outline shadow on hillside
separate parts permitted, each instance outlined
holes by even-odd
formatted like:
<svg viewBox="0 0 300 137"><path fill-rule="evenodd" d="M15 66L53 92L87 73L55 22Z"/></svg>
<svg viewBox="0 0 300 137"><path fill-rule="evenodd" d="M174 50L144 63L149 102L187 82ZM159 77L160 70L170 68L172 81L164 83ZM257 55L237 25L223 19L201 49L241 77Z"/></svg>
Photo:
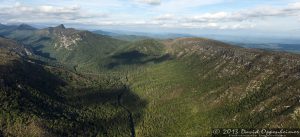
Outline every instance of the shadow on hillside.
<svg viewBox="0 0 300 137"><path fill-rule="evenodd" d="M79 109L71 107L60 92L60 87L68 86L66 82L52 73L44 69L44 67L35 63L31 63L24 61L18 60L14 60L16 61L11 61L7 64L0 65L0 96L1 104L7 104L9 105L0 106L1 111L2 110L10 111L8 112L19 114L12 118L13 119L19 118L23 120L35 120L27 116L33 116L41 120L40 127L42 130L46 130L58 136L76 136L80 134L86 135L84 133L91 130L87 128L93 127L90 123L86 123L79 119L83 119L80 113ZM60 128L60 126L65 126L64 128Z"/></svg>
<svg viewBox="0 0 300 137"><path fill-rule="evenodd" d="M51 38L50 37L46 37L42 36L44 37L39 37L38 39L32 40L31 37L27 37L27 39L23 39L22 41L26 41L32 45L28 45L30 48L31 46L35 54L48 59L53 60L57 60L49 55L51 54L46 52L45 53L42 49L46 46L45 45L44 43L48 41L51 41Z"/></svg>
<svg viewBox="0 0 300 137"><path fill-rule="evenodd" d="M5 102L11 104L3 108L10 111L14 110L21 113L28 114L32 115L33 114L41 118L49 120L50 119L59 119L65 110L65 106L61 105L53 105L56 104L60 104L64 103L64 99L58 91L60 87L66 86L66 83L61 79L55 75L44 69L41 65L37 65L36 63L30 63L25 61L16 60L9 62L9 64L0 65L0 83L2 95L10 95L1 100L1 104Z"/></svg>
<svg viewBox="0 0 300 137"><path fill-rule="evenodd" d="M124 86L121 88L109 89L101 90L93 88L88 88L80 89L79 91L75 91L77 92L77 95L71 97L70 100L70 101L74 102L78 102L80 105L84 106L88 106L97 104L110 103L116 106L118 106L118 99L119 95L123 95L122 100L126 99L130 99L130 101L128 102L121 102L125 104L122 104L128 107L136 107L137 104L142 106L145 107L147 103L146 102L145 100L141 100L136 94L129 90L130 89L126 86Z"/></svg>
<svg viewBox="0 0 300 137"><path fill-rule="evenodd" d="M31 87L31 88L36 90L41 91L48 96L53 96L51 97L59 98L59 96L55 91L58 87L66 85L66 83L62 80L48 71L44 69L41 65L36 65L39 64L45 63L40 61L38 62L34 62L36 60L31 60L32 62L33 63L31 63L24 61L15 60L13 61L12 61L8 64L4 65L0 65L0 75L4 82L4 85L10 87L15 87L19 85L21 85L17 88L22 89L21 86L24 85Z"/></svg>
<svg viewBox="0 0 300 137"><path fill-rule="evenodd" d="M46 46L42 45L37 45L39 46L36 46L32 48L35 54L48 59L53 60L57 60L49 55L51 54L49 53L42 51L42 49Z"/></svg>
<svg viewBox="0 0 300 137"><path fill-rule="evenodd" d="M134 50L135 51L131 51L122 53L112 56L113 58L118 59L130 61L133 60L137 60L147 56L147 55L138 51Z"/></svg>
<svg viewBox="0 0 300 137"><path fill-rule="evenodd" d="M126 86L116 87L99 91L99 88L91 88L73 89L74 85L69 85L56 75L45 70L43 66L37 64L24 61L17 60L5 65L0 65L0 97L1 101L0 103L11 104L4 106L4 110L16 111L22 114L27 114L36 116L44 121L42 125L44 127L52 133L61 136L75 136L79 135L90 136L96 136L97 134L101 134L105 136L110 136L112 131L117 131L115 133L124 133L131 135L135 125L142 119L144 110L147 105L147 101L141 99ZM66 87L70 95L68 99L66 98L67 94L63 94L59 91L61 87ZM5 95L4 100L1 97L3 95ZM58 128L63 125L65 128Z"/></svg>
<svg viewBox="0 0 300 137"><path fill-rule="evenodd" d="M98 128L103 129L104 133L109 130L116 129L124 129L128 132L134 132L134 125L137 125L143 117L144 110L148 103L146 100L143 100L129 89L127 86L122 86L124 87L113 89L108 89L101 91L96 89L90 88L81 89L79 94L71 98L70 97L70 101L75 103L76 106L80 106L84 108L97 108L97 109L93 109L95 114L98 109L99 113L112 113L106 118L96 117L88 122L94 123L98 123ZM131 133L131 135L135 133Z"/></svg>
<svg viewBox="0 0 300 137"><path fill-rule="evenodd" d="M115 68L119 66L126 65L141 65L149 63L159 63L172 59L170 55L169 54L161 55L163 56L148 55L135 50L133 51L131 51L122 53L112 56L113 62L106 65L106 68L111 69Z"/></svg>

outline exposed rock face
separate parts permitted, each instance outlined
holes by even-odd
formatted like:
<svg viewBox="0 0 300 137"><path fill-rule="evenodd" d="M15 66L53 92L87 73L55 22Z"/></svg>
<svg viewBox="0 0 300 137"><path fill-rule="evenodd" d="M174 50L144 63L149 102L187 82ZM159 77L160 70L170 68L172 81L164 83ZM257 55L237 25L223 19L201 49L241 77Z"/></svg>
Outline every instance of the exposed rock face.
<svg viewBox="0 0 300 137"><path fill-rule="evenodd" d="M82 39L80 35L75 33L73 34L69 34L65 32L61 31L62 32L58 32L56 35L58 36L56 36L57 38L57 42L55 44L55 48L64 48L68 50L72 50L72 48L78 44Z"/></svg>
<svg viewBox="0 0 300 137"><path fill-rule="evenodd" d="M62 24L56 27L54 28L61 29L66 29L64 25Z"/></svg>
<svg viewBox="0 0 300 137"><path fill-rule="evenodd" d="M71 50L83 39L82 32L71 28L64 28L66 27L62 24L56 27L52 27L45 29L37 31L38 34L49 38L53 40L54 46L54 48L58 50L61 49Z"/></svg>

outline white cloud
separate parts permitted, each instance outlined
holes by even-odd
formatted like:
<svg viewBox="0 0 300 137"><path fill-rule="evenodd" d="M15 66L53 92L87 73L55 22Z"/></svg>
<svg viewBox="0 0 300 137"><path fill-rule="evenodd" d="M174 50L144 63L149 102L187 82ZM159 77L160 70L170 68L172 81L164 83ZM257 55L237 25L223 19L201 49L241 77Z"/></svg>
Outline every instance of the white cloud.
<svg viewBox="0 0 300 137"><path fill-rule="evenodd" d="M209 22L216 21L221 22L228 21L226 22L235 21L239 21L252 20L261 19L269 17L273 17L292 16L299 15L300 11L300 3L293 3L295 4L290 4L290 5L284 8L266 7L258 7L253 9L249 9L235 12L222 12L210 13L200 14L192 17L188 17L187 20L198 22Z"/></svg>
<svg viewBox="0 0 300 137"><path fill-rule="evenodd" d="M108 1L104 0L92 0L88 3L77 0L62 1L59 6L50 4L53 3L60 2L60 0L54 0L47 3L33 5L17 3L13 4L4 4L0 5L0 23L7 23L55 23L59 24L63 23L76 24L81 24L93 26L125 26L147 27L149 26L157 28L189 28L222 29L243 29L256 27L256 21L264 21L270 18L283 17L293 17L296 22L300 20L300 2L288 4L284 6L273 7L269 6L259 7L230 12L221 10L214 12L201 13L199 10L198 14L194 8L200 8L203 6L220 3L227 0L146 0L131 0L127 1L119 0L112 0ZM193 9L195 11L189 11Z"/></svg>
<svg viewBox="0 0 300 137"><path fill-rule="evenodd" d="M300 9L300 2L295 2L297 3L293 3L289 4L289 7L292 9Z"/></svg>
<svg viewBox="0 0 300 137"><path fill-rule="evenodd" d="M107 22L105 21L97 22L97 25L103 26L102 25L108 26L112 25L110 26L146 26L144 27L148 26L152 26L163 25L160 22L154 21L136 20L138 21L107 21ZM92 22L91 24L93 24Z"/></svg>
<svg viewBox="0 0 300 137"><path fill-rule="evenodd" d="M196 15L197 16L187 17L186 19L193 22L208 22L217 21L223 19L227 19L233 17L229 14L231 13L223 12L218 12L216 13L207 13Z"/></svg>
<svg viewBox="0 0 300 137"><path fill-rule="evenodd" d="M194 14L190 13L186 14L180 14L180 12L174 13L171 12L167 14L163 14L152 18L152 20L158 21L160 23L160 27L173 28L195 28L218 29L241 29L254 28L258 24L255 22L266 22L270 19L285 17L293 17L300 18L300 3L293 3L286 6L277 7L267 6L262 6L254 8L246 9L238 11L234 11L230 12L224 11L205 13ZM177 11L176 8L190 8L199 6L202 4L206 4L217 3L221 1L215 0L209 1L199 4L199 0L186 0L189 2L183 1L170 1L162 4L159 8L166 7L170 6L170 11L172 7L174 11ZM194 1L193 5L189 4Z"/></svg>
<svg viewBox="0 0 300 137"><path fill-rule="evenodd" d="M52 13L57 14L62 14L75 13L79 11L80 9L80 7L76 5L77 6L63 7L57 7L46 5L42 6L40 6L36 9L39 11L43 13L52 14Z"/></svg>
<svg viewBox="0 0 300 137"><path fill-rule="evenodd" d="M256 25L256 20L263 20L266 18L271 17L292 16L299 15L299 9L298 4L293 3L285 7L278 8L272 7L259 7L232 12L227 12L223 11L211 13L204 13L195 15L189 14L177 14L170 13L159 15L155 17L151 18L135 19L134 17L123 21L115 18L111 20L105 22L101 21L98 22L98 25L127 26L142 26L146 27L148 26L168 28L182 28L205 29L245 29L254 28ZM176 5L182 2L172 2ZM189 1L195 1L191 0Z"/></svg>
<svg viewBox="0 0 300 137"><path fill-rule="evenodd" d="M255 24L243 23L218 23L214 22L208 23L204 23L188 22L184 22L186 23L182 23L177 25L173 25L174 27L177 26L176 27L180 26L182 28L199 29L229 29L233 30L238 29L242 29L251 28L255 27Z"/></svg>
<svg viewBox="0 0 300 137"><path fill-rule="evenodd" d="M199 7L204 6L211 5L219 3L226 1L227 0L165 0L167 1L162 1L160 5L153 9L153 12L156 12L161 14L162 12L165 13L177 13L186 12L191 9L194 8L201 8Z"/></svg>
<svg viewBox="0 0 300 137"><path fill-rule="evenodd" d="M255 22L258 21L265 21L269 19L267 18L294 17L298 17L299 19L300 13L300 3L296 3L292 4L287 5L289 6L279 8L271 7L260 7L232 12L227 12L223 11L211 13L204 13L195 15L179 16L176 19L179 25L176 25L186 28L191 28L224 29L241 29L252 28L256 26ZM161 17L162 18L164 16L158 16L157 18ZM171 26L177 26L175 25L168 25Z"/></svg>
<svg viewBox="0 0 300 137"><path fill-rule="evenodd" d="M161 1L159 0L137 0L138 2L151 5L160 5L161 3Z"/></svg>
<svg viewBox="0 0 300 137"><path fill-rule="evenodd" d="M156 20L171 20L175 18L175 16L171 14L163 14L165 15L160 15L154 18Z"/></svg>
<svg viewBox="0 0 300 137"><path fill-rule="evenodd" d="M9 6L0 6L0 22L13 23L50 23L54 21L58 21L65 22L75 20L80 20L94 18L105 18L109 15L102 13L98 13L100 14L85 12L81 10L80 6L76 5L70 6L54 6L50 5L30 6L24 5L18 2L13 5Z"/></svg>

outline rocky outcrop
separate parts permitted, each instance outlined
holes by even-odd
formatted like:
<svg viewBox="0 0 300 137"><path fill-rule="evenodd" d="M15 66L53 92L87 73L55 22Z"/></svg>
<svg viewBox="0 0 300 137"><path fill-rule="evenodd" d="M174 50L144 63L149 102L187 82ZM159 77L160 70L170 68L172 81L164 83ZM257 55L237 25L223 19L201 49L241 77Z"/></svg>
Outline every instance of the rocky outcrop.
<svg viewBox="0 0 300 137"><path fill-rule="evenodd" d="M63 32L59 32L56 34L57 40L55 43L55 48L64 48L68 50L72 50L73 47L77 45L81 40L82 42L82 39L80 35L75 33L73 34L69 34L62 31Z"/></svg>
<svg viewBox="0 0 300 137"><path fill-rule="evenodd" d="M5 50L10 52L14 54L16 54L22 57L24 57L31 56L33 53L31 49L26 47L23 45L11 40L5 38L1 38L0 36L0 48L4 48Z"/></svg>

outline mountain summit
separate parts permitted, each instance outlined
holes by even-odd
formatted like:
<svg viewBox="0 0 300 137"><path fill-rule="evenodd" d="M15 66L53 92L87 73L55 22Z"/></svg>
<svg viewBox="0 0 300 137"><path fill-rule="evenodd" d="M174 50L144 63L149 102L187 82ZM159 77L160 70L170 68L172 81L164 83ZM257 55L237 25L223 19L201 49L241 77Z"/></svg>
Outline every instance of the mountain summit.
<svg viewBox="0 0 300 137"><path fill-rule="evenodd" d="M66 29L64 25L62 24L59 25L54 28L62 29Z"/></svg>

